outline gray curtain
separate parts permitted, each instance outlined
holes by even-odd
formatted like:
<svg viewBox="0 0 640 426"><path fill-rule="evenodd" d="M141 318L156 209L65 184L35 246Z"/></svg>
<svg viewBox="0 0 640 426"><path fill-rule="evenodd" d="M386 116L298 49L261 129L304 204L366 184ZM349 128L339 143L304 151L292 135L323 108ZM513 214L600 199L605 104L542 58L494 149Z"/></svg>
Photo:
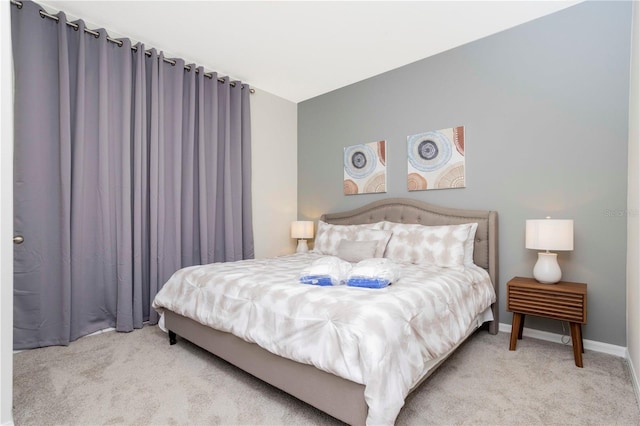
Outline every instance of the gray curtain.
<svg viewBox="0 0 640 426"><path fill-rule="evenodd" d="M15 246L14 307L14 349L66 344L86 334L110 327L126 332L142 326L144 321L156 323L159 315L150 307L154 296L174 271L184 266L253 258L253 237L251 221L249 88L239 82L206 77L203 68L185 70L183 60L175 58L175 66L165 61L162 53L152 50L148 54L140 43L134 52L128 39L120 39L122 46L107 40L106 31L97 29L98 37L84 31L84 22L76 20L77 30L66 24L64 12L57 15L59 22L40 16L40 5L26 0L20 9L12 5L12 30L15 82L15 177L14 182L15 234L24 236L24 243Z"/></svg>

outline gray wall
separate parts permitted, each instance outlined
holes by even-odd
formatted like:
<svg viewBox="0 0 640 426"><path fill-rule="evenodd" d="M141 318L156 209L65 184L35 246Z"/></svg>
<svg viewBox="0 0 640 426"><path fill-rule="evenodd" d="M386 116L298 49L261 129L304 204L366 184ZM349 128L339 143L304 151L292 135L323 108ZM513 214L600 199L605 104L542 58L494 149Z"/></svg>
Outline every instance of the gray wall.
<svg viewBox="0 0 640 426"><path fill-rule="evenodd" d="M588 283L588 323L583 329L584 338L626 347L625 302L627 157L631 10L630 2L586 2L531 22L298 104L298 216L316 219L323 213L350 209L384 197L407 197L452 207L496 210L500 218L500 323L511 323L511 314L505 311L505 283L513 276L530 276L538 254L524 247L524 220L550 216L575 220L575 251L558 254L565 280ZM406 136L414 133L465 125L466 189L407 192ZM342 155L344 146L381 140L387 140L387 194L342 195ZM529 317L525 326L562 334L560 322Z"/></svg>

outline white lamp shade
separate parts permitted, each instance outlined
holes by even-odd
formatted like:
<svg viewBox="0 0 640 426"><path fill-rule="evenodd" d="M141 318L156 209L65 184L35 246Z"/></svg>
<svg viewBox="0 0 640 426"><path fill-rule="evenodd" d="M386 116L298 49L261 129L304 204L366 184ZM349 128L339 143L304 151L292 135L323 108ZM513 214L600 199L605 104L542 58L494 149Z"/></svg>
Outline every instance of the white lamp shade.
<svg viewBox="0 0 640 426"><path fill-rule="evenodd" d="M291 238L302 239L306 239L313 238L314 234L314 225L313 221L295 221L291 223Z"/></svg>
<svg viewBox="0 0 640 426"><path fill-rule="evenodd" d="M526 248L530 249L545 250L565 250L569 251L573 250L573 220L540 219L542 220L526 220Z"/></svg>

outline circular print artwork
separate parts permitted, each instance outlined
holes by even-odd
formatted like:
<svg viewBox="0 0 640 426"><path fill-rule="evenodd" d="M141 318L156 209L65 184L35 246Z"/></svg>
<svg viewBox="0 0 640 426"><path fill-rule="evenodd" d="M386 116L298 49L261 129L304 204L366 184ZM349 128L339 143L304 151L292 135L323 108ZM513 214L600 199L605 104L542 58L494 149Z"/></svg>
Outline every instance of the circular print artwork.
<svg viewBox="0 0 640 426"><path fill-rule="evenodd" d="M347 195L351 195L358 194L358 186L354 181L350 179L346 179L343 184L344 194Z"/></svg>
<svg viewBox="0 0 640 426"><path fill-rule="evenodd" d="M462 155L464 156L464 128L465 127L461 126L453 129L453 135L454 143L458 152Z"/></svg>
<svg viewBox="0 0 640 426"><path fill-rule="evenodd" d="M346 173L350 176L357 179L361 179L371 174L375 170L377 158L375 151L370 147L366 145L355 145L345 148L344 156L344 165Z"/></svg>
<svg viewBox="0 0 640 426"><path fill-rule="evenodd" d="M386 191L386 177L384 172L380 172L376 174L369 178L365 184L364 191L366 193L378 193Z"/></svg>
<svg viewBox="0 0 640 426"><path fill-rule="evenodd" d="M386 165L386 145L385 141L378 141L377 144L378 158L380 162L382 165Z"/></svg>
<svg viewBox="0 0 640 426"><path fill-rule="evenodd" d="M429 172L437 170L449 162L452 155L452 145L448 138L439 132L428 132L410 136L408 139L408 155L410 164L417 170L425 172Z"/></svg>
<svg viewBox="0 0 640 426"><path fill-rule="evenodd" d="M458 188L465 187L465 176L464 163L460 162L451 165L444 171L439 176L434 186L439 189L448 188Z"/></svg>
<svg viewBox="0 0 640 426"><path fill-rule="evenodd" d="M421 175L417 173L409 173L408 176L408 191L424 190L428 189L427 188L427 180Z"/></svg>

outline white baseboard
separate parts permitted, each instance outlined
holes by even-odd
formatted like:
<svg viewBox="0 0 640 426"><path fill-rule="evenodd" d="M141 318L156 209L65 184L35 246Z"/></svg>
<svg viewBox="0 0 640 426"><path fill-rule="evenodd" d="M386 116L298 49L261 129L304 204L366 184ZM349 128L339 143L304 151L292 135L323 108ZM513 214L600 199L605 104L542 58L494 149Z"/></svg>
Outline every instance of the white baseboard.
<svg viewBox="0 0 640 426"><path fill-rule="evenodd" d="M627 363L629 367L632 382L635 393L636 399L639 405L640 403L640 386L638 373L634 366L628 351L627 349L626 354Z"/></svg>
<svg viewBox="0 0 640 426"><path fill-rule="evenodd" d="M627 349L626 347L619 346L591 340L583 339L583 345L585 350L591 350L616 356L629 360ZM554 333L527 328L523 328L523 336L529 337L552 342L565 344L565 342L562 340L563 336L556 333ZM502 332L510 333L512 328L510 324L499 323L499 331ZM571 345L571 340L569 336L568 345Z"/></svg>

